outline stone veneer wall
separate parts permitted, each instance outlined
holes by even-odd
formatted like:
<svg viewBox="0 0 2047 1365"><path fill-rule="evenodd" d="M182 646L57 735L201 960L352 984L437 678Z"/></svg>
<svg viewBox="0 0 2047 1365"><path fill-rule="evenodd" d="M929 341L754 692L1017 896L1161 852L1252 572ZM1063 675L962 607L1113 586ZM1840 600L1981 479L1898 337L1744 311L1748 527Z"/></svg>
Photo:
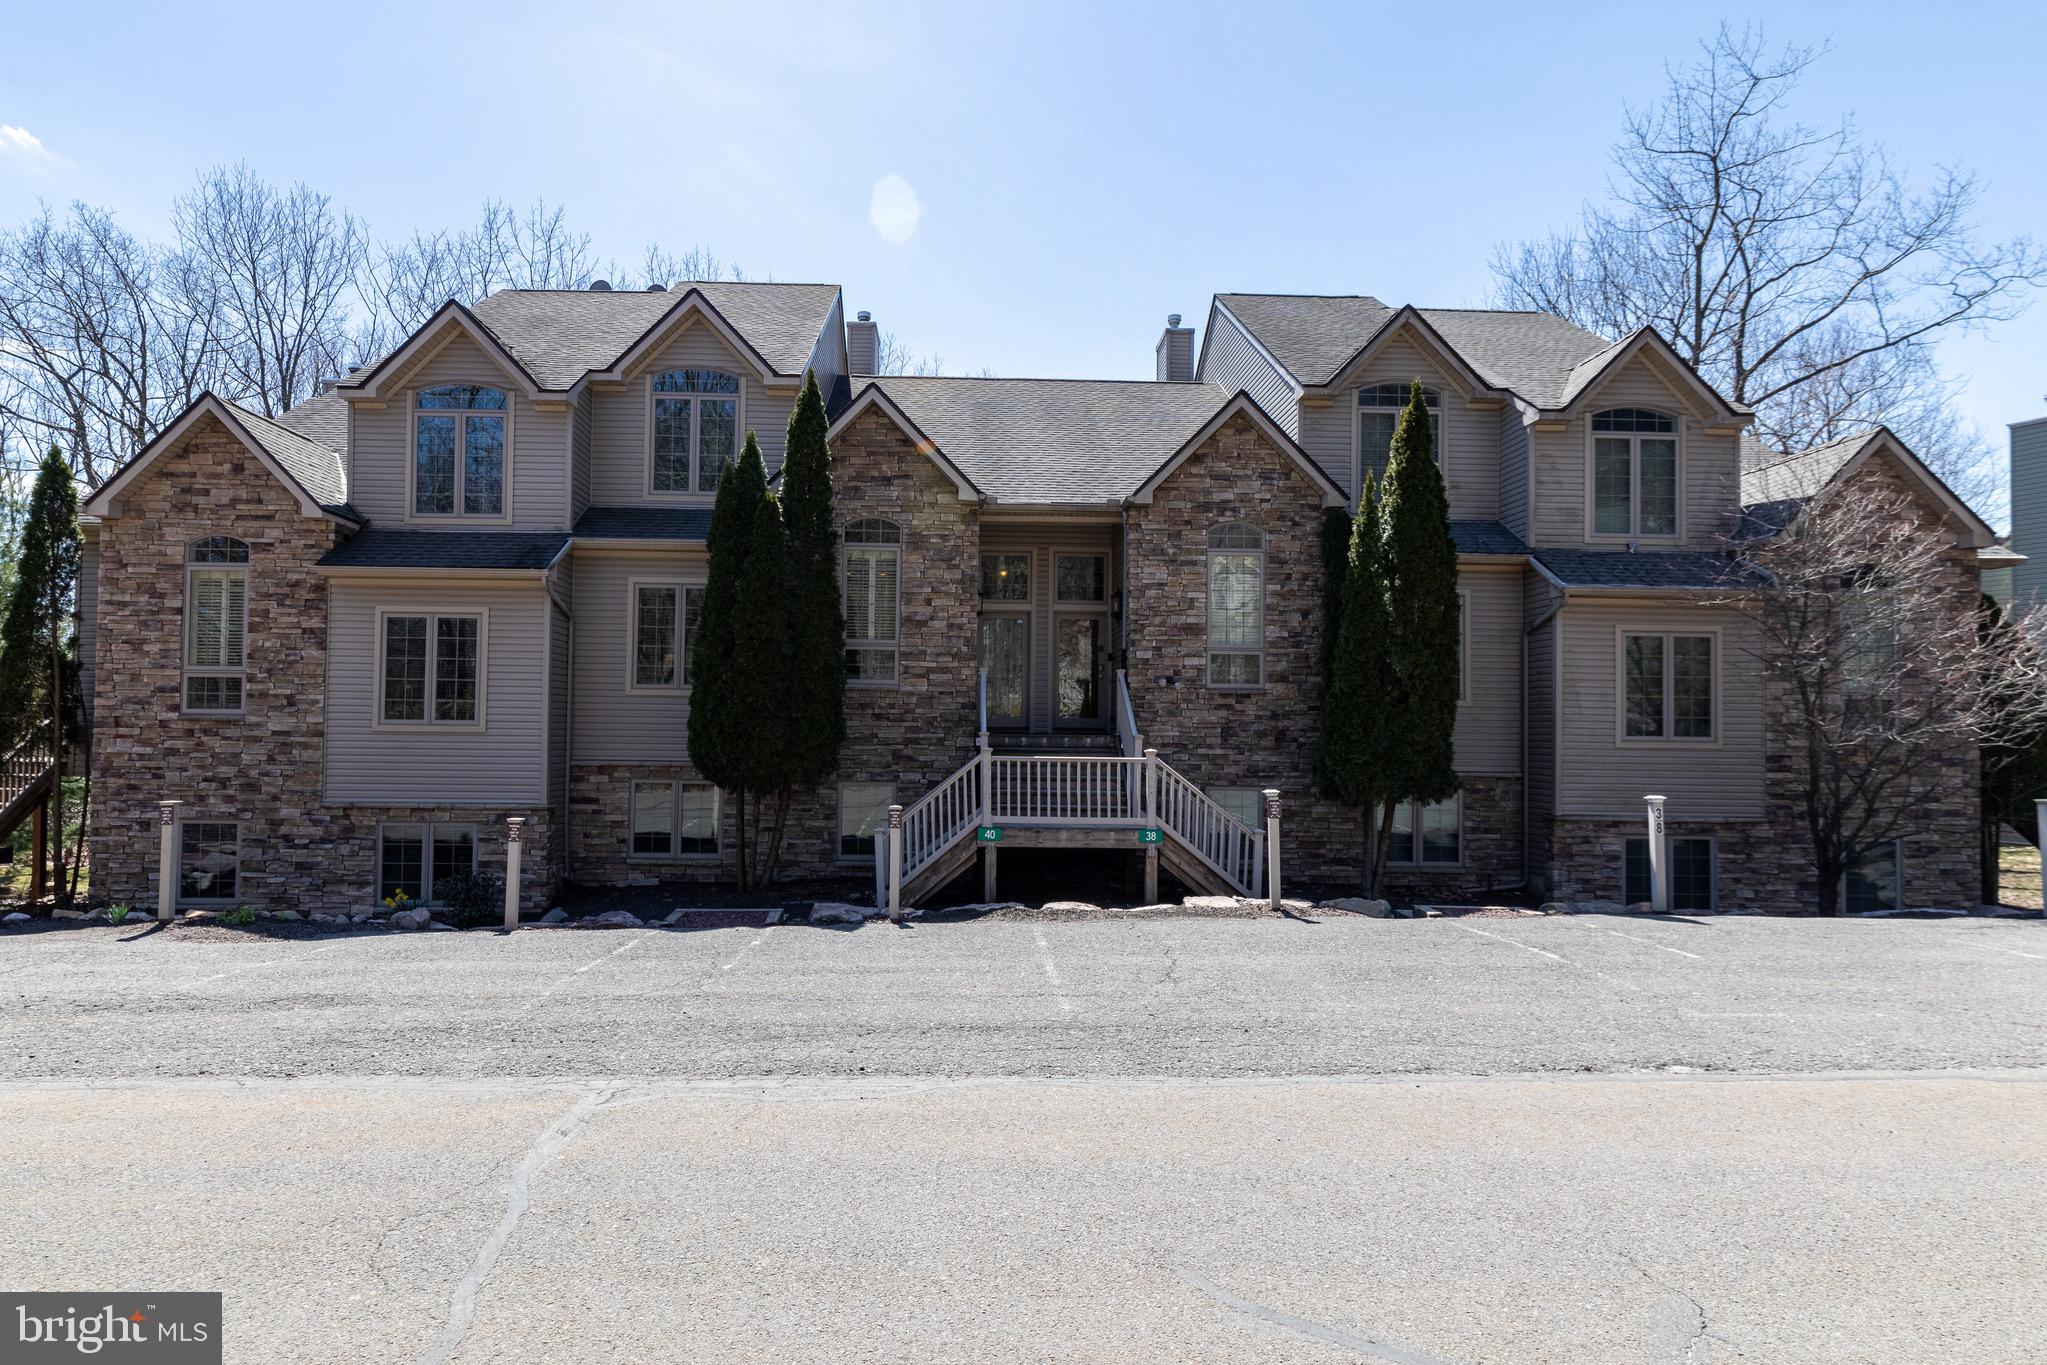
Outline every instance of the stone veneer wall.
<svg viewBox="0 0 2047 1365"><path fill-rule="evenodd" d="M178 450L165 455L121 494L120 513L101 526L92 772L94 898L153 907L159 842L158 800L178 799L180 820L231 820L241 825L241 884L235 902L268 909L348 910L372 904L378 821L432 819L478 825L480 864L502 874L504 810L337 807L323 804L324 701L328 611L327 585L312 565L338 541L335 523L302 515L296 500L227 429L208 417ZM209 535L231 535L250 544L244 715L236 717L182 714L183 616L186 546ZM550 871L554 817L544 809L527 813L524 906L545 910L556 890Z"/></svg>
<svg viewBox="0 0 2047 1365"><path fill-rule="evenodd" d="M1464 858L1461 867L1438 869L1389 866L1383 892L1398 901L1453 903L1481 901L1496 893L1518 888L1524 882L1522 784L1518 777L1466 776L1462 782ZM1283 850L1287 832L1282 828ZM1359 829L1354 816L1352 829Z"/></svg>

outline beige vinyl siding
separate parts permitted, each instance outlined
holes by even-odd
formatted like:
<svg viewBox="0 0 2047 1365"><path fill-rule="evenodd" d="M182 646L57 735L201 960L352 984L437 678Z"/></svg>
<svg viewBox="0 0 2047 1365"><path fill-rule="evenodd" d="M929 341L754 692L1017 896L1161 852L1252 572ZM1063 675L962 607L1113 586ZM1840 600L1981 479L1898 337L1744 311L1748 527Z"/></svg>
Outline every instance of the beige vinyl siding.
<svg viewBox="0 0 2047 1365"><path fill-rule="evenodd" d="M590 498L598 506L710 504L712 495L648 495L649 375L672 368L706 368L729 374L740 381L742 397L739 438L741 446L748 429L756 433L768 474L772 477L782 462L788 423L797 389L787 387L770 394L763 388L751 363L741 359L712 329L694 319L621 387L592 393Z"/></svg>
<svg viewBox="0 0 2047 1365"><path fill-rule="evenodd" d="M1523 631L1526 639L1527 698L1526 717L1528 759L1527 796L1531 820L1539 823L1554 812L1556 797L1557 682L1557 657L1558 621L1551 613L1557 594L1540 578L1530 573L1524 581Z"/></svg>
<svg viewBox="0 0 2047 1365"><path fill-rule="evenodd" d="M631 690L628 686L631 652L629 584L634 580L665 580L700 586L705 581L707 566L701 551L653 550L641 552L577 552L574 577L573 760L576 764L606 762L687 763L687 688L673 691Z"/></svg>
<svg viewBox="0 0 2047 1365"><path fill-rule="evenodd" d="M1460 568L1459 585L1465 596L1465 699L1459 706L1455 739L1455 763L1460 774L1514 776L1521 772L1521 626L1523 606L1519 566L1511 569Z"/></svg>
<svg viewBox="0 0 2047 1365"><path fill-rule="evenodd" d="M1211 330L1198 379L1217 385L1231 393L1243 390L1288 434L1298 436L1300 421L1297 387L1260 352L1234 318L1219 308L1211 310Z"/></svg>
<svg viewBox="0 0 2047 1365"><path fill-rule="evenodd" d="M836 295L825 326L810 357L809 368L815 373L821 393L828 406L831 402L833 390L839 379L847 374L843 295Z"/></svg>
<svg viewBox="0 0 2047 1365"><path fill-rule="evenodd" d="M98 620L97 592L100 561L100 550L96 539L87 539L81 545L76 591L78 620L76 649L80 667L80 684L88 721L91 719L96 671L96 648Z"/></svg>
<svg viewBox="0 0 2047 1365"><path fill-rule="evenodd" d="M1679 540L1653 539L1642 541L1646 548L1713 548L1722 542L1739 499L1739 437L1709 436L1674 387L1642 356L1636 355L1579 404L1579 413L1562 432L1534 433L1536 496L1534 524L1527 539L1536 546L1592 545L1618 549L1626 538L1590 538L1588 467L1590 456L1590 416L1597 411L1618 407L1643 407L1665 412L1679 419L1681 497Z"/></svg>
<svg viewBox="0 0 2047 1365"><path fill-rule="evenodd" d="M1676 831L1690 821L1762 817L1765 756L1762 697L1749 629L1733 611L1643 601L1634 603L1574 598L1558 617L1563 655L1560 700L1561 741L1558 760L1557 813L1560 817L1633 818L1641 813L1643 796L1653 793L1668 796L1667 816ZM1715 739L1712 743L1688 741L1620 741L1618 731L1620 697L1619 640L1622 632L1706 633L1716 631Z"/></svg>
<svg viewBox="0 0 2047 1365"><path fill-rule="evenodd" d="M570 415L571 471L571 497L570 518L571 526L591 504L592 410L596 398L587 390L580 394Z"/></svg>
<svg viewBox="0 0 2047 1365"><path fill-rule="evenodd" d="M1054 643L1057 556L1062 552L1104 555L1107 559L1106 585L1111 592L1120 580L1117 526L1100 523L1010 525L983 520L980 535L980 553L1028 553L1031 557L1030 645L1031 661L1027 710L1030 732L1045 733L1053 729ZM1107 667L1103 684L1113 725L1113 667ZM1105 616L1104 640L1113 650L1115 622ZM963 649L978 655L978 636L962 643ZM978 554L972 567L978 585L980 562Z"/></svg>
<svg viewBox="0 0 2047 1365"><path fill-rule="evenodd" d="M1520 410L1511 404L1498 415L1498 520L1526 543L1530 538L1531 434Z"/></svg>
<svg viewBox="0 0 2047 1365"><path fill-rule="evenodd" d="M1452 519L1491 520L1497 516L1499 444L1498 421L1491 411L1470 408L1460 397L1464 389L1404 334L1389 339L1376 353L1360 376L1326 405L1302 405L1298 440L1311 457L1355 500L1357 493L1357 389L1382 384L1407 385L1417 378L1441 395L1445 450L1440 453Z"/></svg>
<svg viewBox="0 0 2047 1365"><path fill-rule="evenodd" d="M402 525L407 521L413 422L417 389L442 384L484 384L506 389L511 401L510 468L507 472L512 519L439 517L419 524L450 529L565 529L569 523L566 412L536 410L515 382L465 335L457 335L404 379L404 387L391 390L389 405L380 409L353 405L353 474L350 491L352 504L376 525Z"/></svg>
<svg viewBox="0 0 2047 1365"><path fill-rule="evenodd" d="M548 778L548 802L559 818L566 819L570 749L572 656L573 632L569 612L559 604L549 610L548 729L546 751ZM557 839L555 846L558 858L565 865L566 845Z"/></svg>
<svg viewBox="0 0 2047 1365"><path fill-rule="evenodd" d="M337 804L416 805L440 803L491 806L535 805L546 801L544 729L549 598L538 582L483 586L343 578L332 581L329 596L329 645L327 682L326 801ZM488 613L483 659L484 729L412 725L398 730L375 727L378 686L377 614L380 608L389 612Z"/></svg>
<svg viewBox="0 0 2047 1365"><path fill-rule="evenodd" d="M565 612L573 612L573 590L574 562L572 554L566 554L561 556L549 571L546 581L548 592Z"/></svg>
<svg viewBox="0 0 2047 1365"><path fill-rule="evenodd" d="M2027 562L2010 570L2011 598L2019 611L2028 611L2047 600L2047 417L2013 425L2009 430L2009 465L2011 520L2011 550L2028 557Z"/></svg>

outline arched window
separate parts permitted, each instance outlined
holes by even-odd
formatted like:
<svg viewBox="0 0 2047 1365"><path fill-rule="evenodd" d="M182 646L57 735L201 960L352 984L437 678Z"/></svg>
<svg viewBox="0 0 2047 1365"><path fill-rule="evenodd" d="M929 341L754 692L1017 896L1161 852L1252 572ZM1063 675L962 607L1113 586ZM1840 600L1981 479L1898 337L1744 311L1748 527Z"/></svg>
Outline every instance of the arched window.
<svg viewBox="0 0 2047 1365"><path fill-rule="evenodd" d="M1678 442L1676 421L1667 414L1645 409L1621 408L1599 411L1592 416L1591 510L1593 534L1635 537L1674 537L1678 531Z"/></svg>
<svg viewBox="0 0 2047 1365"><path fill-rule="evenodd" d="M486 386L457 384L419 389L414 418L412 513L419 517L452 516L503 517L506 513L507 429L510 405L506 390Z"/></svg>
<svg viewBox="0 0 2047 1365"><path fill-rule="evenodd" d="M709 369L673 369L654 374L650 381L650 443L649 492L658 494L715 493L724 472L736 458L741 417L741 383L736 377Z"/></svg>
<svg viewBox="0 0 2047 1365"><path fill-rule="evenodd" d="M1391 442L1401 413L1410 401L1410 386L1406 384L1380 384L1360 388L1357 397L1357 464L1352 484L1353 499L1361 493L1364 476L1369 473L1376 484L1383 482L1390 457ZM1443 462L1441 392L1424 386L1423 399L1430 416L1432 440L1438 463Z"/></svg>
<svg viewBox="0 0 2047 1365"><path fill-rule="evenodd" d="M901 529L896 523L882 519L862 519L848 523L844 531L844 582L846 613L846 660L849 683L869 685L894 685L898 678Z"/></svg>
<svg viewBox="0 0 2047 1365"><path fill-rule="evenodd" d="M1216 527L1209 535L1207 561L1209 686L1224 688L1255 688L1263 685L1264 601L1263 597L1264 537L1256 527L1241 522Z"/></svg>
<svg viewBox="0 0 2047 1365"><path fill-rule="evenodd" d="M183 694L185 712L232 714L244 711L244 698L249 548L245 542L228 536L210 536L191 541L186 549Z"/></svg>

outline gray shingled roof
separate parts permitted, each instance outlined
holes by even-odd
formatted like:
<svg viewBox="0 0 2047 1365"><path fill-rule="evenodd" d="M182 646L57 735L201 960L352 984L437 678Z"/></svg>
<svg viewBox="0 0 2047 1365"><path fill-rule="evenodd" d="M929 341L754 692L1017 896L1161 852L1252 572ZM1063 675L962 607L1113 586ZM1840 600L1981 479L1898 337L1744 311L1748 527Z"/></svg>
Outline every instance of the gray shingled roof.
<svg viewBox="0 0 2047 1365"><path fill-rule="evenodd" d="M231 409L256 441L307 490L316 501L331 510L338 510L349 501L342 450L331 447L280 420L274 420L239 404L229 403ZM309 423L315 427L328 423L325 413L316 412Z"/></svg>
<svg viewBox="0 0 2047 1365"><path fill-rule="evenodd" d="M1419 314L1465 362L1491 386L1509 390L1542 408L1560 407L1577 367L1615 345L1563 319L1541 312L1421 308ZM1310 386L1328 383L1398 310L1370 296L1221 294L1217 297L1301 384Z"/></svg>
<svg viewBox="0 0 2047 1365"><path fill-rule="evenodd" d="M1112 504L1129 497L1236 394L1217 385L1143 381L931 378L889 377L857 381L856 396L877 384L987 498L997 502L1052 504Z"/></svg>
<svg viewBox="0 0 2047 1365"><path fill-rule="evenodd" d="M706 539L711 517L711 507L628 507L590 507L577 521L573 533L577 538L606 539L702 541Z"/></svg>
<svg viewBox="0 0 2047 1365"><path fill-rule="evenodd" d="M780 375L801 375L840 291L835 285L716 282L680 282L667 291L501 290L474 304L472 311L545 388L567 389L586 372L606 368L692 290L698 291Z"/></svg>
<svg viewBox="0 0 2047 1365"><path fill-rule="evenodd" d="M548 568L570 540L564 532L466 531L422 530L369 526L317 561L322 567L364 567L444 570L538 570Z"/></svg>
<svg viewBox="0 0 2047 1365"><path fill-rule="evenodd" d="M1756 441L1744 441L1740 493L1743 513L1736 533L1745 538L1765 538L1783 530L1876 434L1874 427L1794 455L1784 455Z"/></svg>
<svg viewBox="0 0 2047 1365"><path fill-rule="evenodd" d="M1718 551L1608 551L1569 549L1539 549L1533 552L1533 559L1567 587L1667 589L1730 589L1752 584L1754 578L1730 556Z"/></svg>
<svg viewBox="0 0 2047 1365"><path fill-rule="evenodd" d="M1530 548L1501 523L1494 521L1452 521L1449 527L1459 555L1526 555Z"/></svg>

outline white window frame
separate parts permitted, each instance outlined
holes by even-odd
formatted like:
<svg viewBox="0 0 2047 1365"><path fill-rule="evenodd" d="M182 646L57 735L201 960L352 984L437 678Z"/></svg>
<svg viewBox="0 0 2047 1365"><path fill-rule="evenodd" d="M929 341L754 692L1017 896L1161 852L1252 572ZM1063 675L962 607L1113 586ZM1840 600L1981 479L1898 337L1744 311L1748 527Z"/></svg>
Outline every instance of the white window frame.
<svg viewBox="0 0 2047 1365"><path fill-rule="evenodd" d="M842 601L847 601L847 585L850 581L850 562L855 549L864 554L887 551L895 560L894 586L895 600L893 613L894 637L886 639L856 638L850 634L852 612L847 610L848 634L843 644L846 651L887 651L893 660L893 666L887 678L847 677L846 687L861 689L894 689L901 683L902 617L901 612L905 533L901 522L889 517L862 517L849 520L840 534L840 582ZM892 542L848 541L845 534L852 526L870 522L885 524L895 529L896 539ZM978 557L975 561L977 592L979 564Z"/></svg>
<svg viewBox="0 0 2047 1365"><path fill-rule="evenodd" d="M407 399L411 409L406 453L406 521L430 523L505 524L513 520L514 413L517 398L511 389L496 383L450 381L419 386L408 391ZM497 514L464 512L466 468L467 417L476 413L502 417L504 429L501 482L501 511ZM421 416L454 416L457 435L454 457L453 511L442 514L417 511L418 424ZM421 408L420 396L428 390L454 387L490 389L506 395L503 409L455 408Z"/></svg>
<svg viewBox="0 0 2047 1365"><path fill-rule="evenodd" d="M1450 872L1465 869L1468 859L1468 838L1466 828L1466 812L1463 802L1464 790L1447 799L1457 804L1458 857L1454 862L1422 860L1422 814L1428 808L1445 802L1430 803L1414 801L1402 802L1409 817L1412 860L1395 860L1388 851L1387 866L1423 872Z"/></svg>
<svg viewBox="0 0 2047 1365"><path fill-rule="evenodd" d="M723 857L722 791L713 784L696 779L674 778L633 778L628 781L628 803L625 853L628 862L682 864L718 864ZM662 853L636 851L633 846L637 826L636 809L640 788L666 786L669 790L670 810L669 851ZM708 790L711 794L712 807L711 816L714 848L709 852L679 852L684 818L684 796L686 788Z"/></svg>
<svg viewBox="0 0 2047 1365"><path fill-rule="evenodd" d="M1702 842L1708 845L1709 888L1708 903L1703 911L1691 906L1682 910L1675 905L1676 889L1674 857L1669 873L1674 913L1706 913L1716 911L1718 906L1719 881L1717 836L1709 835L1688 835L1666 834L1665 839L1667 857L1675 844L1686 841ZM1629 835L1623 842L1621 860L1621 892L1623 904L1639 903L1628 900L1627 871L1628 850L1633 844L1642 843L1646 857L1648 835ZM1644 902L1651 897L1643 897Z"/></svg>
<svg viewBox="0 0 2047 1365"><path fill-rule="evenodd" d="M1267 634L1267 537L1261 528L1247 521L1233 520L1210 527L1206 535L1203 562L1204 580L1201 600L1204 606L1204 682L1208 690L1239 693L1264 691L1268 683L1266 642ZM1215 558L1220 555L1238 556L1255 555L1257 568L1258 644L1254 647L1228 645L1218 648L1213 639ZM1214 660L1218 654L1254 656L1258 666L1258 679L1256 683L1216 682ZM1258 546L1219 546L1214 543L1217 535L1238 528L1249 530L1258 536Z"/></svg>
<svg viewBox="0 0 2047 1365"><path fill-rule="evenodd" d="M700 428L701 399L735 402L734 445L727 474L735 467L744 448L746 432L747 384L745 376L716 364L683 364L656 365L644 378L643 417L645 429L643 459L643 492L649 500L703 501L715 497L715 491L702 488ZM654 482L656 400L686 401L690 406L688 487L684 489L657 489ZM734 381L738 389L732 394L656 391L655 384L661 374L692 370L715 374Z"/></svg>
<svg viewBox="0 0 2047 1365"><path fill-rule="evenodd" d="M419 819L390 819L378 821L376 831L375 865L373 871L372 898L379 905L383 900L385 841L387 830L394 828L417 828L422 831L421 884L419 896L408 898L408 905L433 906L441 904L432 897L432 889L438 877L433 862L437 830L466 831L470 833L471 859L467 874L475 875L482 866L482 827L474 821L434 821Z"/></svg>
<svg viewBox="0 0 2047 1365"><path fill-rule="evenodd" d="M1203 787L1203 793L1226 812L1253 830L1263 831L1265 827L1263 791L1257 788L1222 785ZM1249 821L1233 807L1233 803L1248 800Z"/></svg>
<svg viewBox="0 0 2047 1365"><path fill-rule="evenodd" d="M185 548L181 640L180 713L195 716L233 717L247 714L247 663L249 647L248 614L252 549L247 542L233 536L207 536L188 541ZM241 619L242 662L236 666L200 666L193 663L196 616L194 590L195 574L237 575L241 583L242 610ZM233 707L198 707L190 704L191 681L195 678L232 678L240 682L241 705ZM244 557L238 562L194 562L191 557L200 543L223 539L241 548Z"/></svg>
<svg viewBox="0 0 2047 1365"><path fill-rule="evenodd" d="M895 801L894 786L886 782L842 782L837 785L837 820L834 843L834 860L839 863L864 864L873 862L874 853L850 853L845 851L846 827L846 798L850 788L878 789L882 794L880 822L871 836L878 841L886 838L886 808Z"/></svg>
<svg viewBox="0 0 2047 1365"><path fill-rule="evenodd" d="M1362 418L1365 413L1398 413L1407 407L1409 388L1407 383L1366 383L1358 386L1350 395L1351 480L1349 491L1349 503L1354 514L1362 493L1363 464L1362 439ZM1424 403L1432 396L1436 399L1434 431L1434 452L1439 469L1447 469L1448 403L1445 390L1423 383ZM1367 407L1362 401L1364 392L1389 388L1399 388L1403 395L1399 404L1392 407L1375 404Z"/></svg>
<svg viewBox="0 0 2047 1365"><path fill-rule="evenodd" d="M670 694L686 692L690 685L690 665L691 615L689 601L691 593L703 594L706 586L703 582L670 577L630 577L627 581L625 687L628 692ZM660 589L671 588L676 591L676 633L677 665L675 682L663 684L641 682L638 677L639 625L638 597L642 588Z"/></svg>
<svg viewBox="0 0 2047 1365"><path fill-rule="evenodd" d="M1684 417L1680 414L1656 407L1637 404L1617 404L1585 416L1585 529L1587 541L1616 544L1638 542L1673 544L1683 541L1686 522ZM1674 482L1673 531L1667 533L1646 534L1641 531L1641 440L1667 438L1673 442ZM1604 532L1597 529L1597 444L1599 440L1628 440L1630 483L1629 493L1630 529L1625 532ZM1672 420L1672 432L1594 432L1594 419L1604 412L1623 411L1646 411Z"/></svg>
<svg viewBox="0 0 2047 1365"><path fill-rule="evenodd" d="M1679 629L1662 629L1639 626L1619 625L1615 627L1615 734L1618 747L1719 747L1723 741L1724 651L1720 626ZM1672 641L1681 638L1709 638L1712 652L1711 693L1711 735L1678 737L1674 733L1676 702L1674 681L1675 653ZM1627 661L1627 640L1632 637L1652 637L1664 640L1663 679L1663 734L1652 736L1628 734Z"/></svg>
<svg viewBox="0 0 2047 1365"><path fill-rule="evenodd" d="M176 822L176 847L172 873L174 880L174 903L179 905L210 906L239 903L245 898L243 821L238 818L225 818L194 813L179 816ZM234 875L235 879L234 894L226 896L187 896L183 889L186 829L190 825L223 825L232 825L235 829Z"/></svg>
<svg viewBox="0 0 2047 1365"><path fill-rule="evenodd" d="M487 728L487 716L490 607L444 610L380 604L374 614L375 634L372 731L484 732ZM425 719L417 720L385 720L386 648L387 638L386 619L392 617L425 617L428 621ZM454 618L474 618L478 620L477 700L474 721L443 721L433 718L438 660L438 620Z"/></svg>

